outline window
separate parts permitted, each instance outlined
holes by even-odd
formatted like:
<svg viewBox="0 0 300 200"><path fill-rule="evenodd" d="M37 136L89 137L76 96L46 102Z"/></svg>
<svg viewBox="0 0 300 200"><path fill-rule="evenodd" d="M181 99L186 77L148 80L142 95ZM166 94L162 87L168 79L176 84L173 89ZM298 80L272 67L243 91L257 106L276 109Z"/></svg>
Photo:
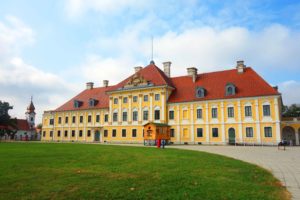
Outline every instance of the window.
<svg viewBox="0 0 300 200"><path fill-rule="evenodd" d="M202 109L198 108L200 109L197 109L197 119L202 119Z"/></svg>
<svg viewBox="0 0 300 200"><path fill-rule="evenodd" d="M132 129L132 137L136 137L137 135L137 130L136 129Z"/></svg>
<svg viewBox="0 0 300 200"><path fill-rule="evenodd" d="M54 125L54 119L50 119L49 122L50 125Z"/></svg>
<svg viewBox="0 0 300 200"><path fill-rule="evenodd" d="M212 108L212 118L217 118L217 108Z"/></svg>
<svg viewBox="0 0 300 200"><path fill-rule="evenodd" d="M115 112L113 114L113 122L117 122L118 120L118 114L119 113Z"/></svg>
<svg viewBox="0 0 300 200"><path fill-rule="evenodd" d="M183 119L187 119L188 117L188 111L187 110L183 110Z"/></svg>
<svg viewBox="0 0 300 200"><path fill-rule="evenodd" d="M89 99L89 107L93 107L99 102L95 99L91 99L93 98Z"/></svg>
<svg viewBox="0 0 300 200"><path fill-rule="evenodd" d="M133 121L137 121L138 119L138 112L137 111L133 111L133 115L132 119Z"/></svg>
<svg viewBox="0 0 300 200"><path fill-rule="evenodd" d="M206 90L204 89L206 88L201 87L197 87L196 90L196 96L197 98L201 98L205 97Z"/></svg>
<svg viewBox="0 0 300 200"><path fill-rule="evenodd" d="M137 102L138 97L137 96L133 96L133 102Z"/></svg>
<svg viewBox="0 0 300 200"><path fill-rule="evenodd" d="M46 131L43 131L43 137L47 136L46 135Z"/></svg>
<svg viewBox="0 0 300 200"><path fill-rule="evenodd" d="M148 120L148 111L146 110L144 111L143 112L143 120Z"/></svg>
<svg viewBox="0 0 300 200"><path fill-rule="evenodd" d="M154 114L155 116L154 120L155 119L156 120L160 120L160 110L155 110Z"/></svg>
<svg viewBox="0 0 300 200"><path fill-rule="evenodd" d="M61 120L62 121L60 116L58 119L58 124L61 124Z"/></svg>
<svg viewBox="0 0 300 200"><path fill-rule="evenodd" d="M114 100L114 104L118 104L118 99L116 98L114 98L113 102Z"/></svg>
<svg viewBox="0 0 300 200"><path fill-rule="evenodd" d="M116 133L116 129L113 129L112 132L112 137L116 137L117 131Z"/></svg>
<svg viewBox="0 0 300 200"><path fill-rule="evenodd" d="M212 128L212 137L218 137L218 128Z"/></svg>
<svg viewBox="0 0 300 200"><path fill-rule="evenodd" d="M270 105L263 105L263 116L270 116Z"/></svg>
<svg viewBox="0 0 300 200"><path fill-rule="evenodd" d="M108 137L108 130L104 130L104 137Z"/></svg>
<svg viewBox="0 0 300 200"><path fill-rule="evenodd" d="M122 115L122 119L123 121L127 121L127 112L123 112Z"/></svg>
<svg viewBox="0 0 300 200"><path fill-rule="evenodd" d="M79 130L79 137L82 137L83 133L83 131L81 130Z"/></svg>
<svg viewBox="0 0 300 200"><path fill-rule="evenodd" d="M197 137L203 137L203 129L201 128L197 128Z"/></svg>
<svg viewBox="0 0 300 200"><path fill-rule="evenodd" d="M83 116L80 116L80 123L83 123Z"/></svg>
<svg viewBox="0 0 300 200"><path fill-rule="evenodd" d="M123 98L123 103L127 103L128 102L128 98L126 97Z"/></svg>
<svg viewBox="0 0 300 200"><path fill-rule="evenodd" d="M264 127L264 131L265 137L272 137L272 128L270 127Z"/></svg>
<svg viewBox="0 0 300 200"><path fill-rule="evenodd" d="M53 131L50 131L50 137L53 137ZM25 134L26 134L26 133L25 132Z"/></svg>
<svg viewBox="0 0 300 200"><path fill-rule="evenodd" d="M98 115L100 114L96 115L96 122L98 122L99 124L100 120L100 115Z"/></svg>
<svg viewBox="0 0 300 200"><path fill-rule="evenodd" d="M228 112L228 118L233 118L234 116L234 108L233 107L229 107L227 108Z"/></svg>
<svg viewBox="0 0 300 200"><path fill-rule="evenodd" d="M122 137L126 137L126 129L122 129Z"/></svg>
<svg viewBox="0 0 300 200"><path fill-rule="evenodd" d="M144 95L144 102L147 102L148 100L148 95Z"/></svg>
<svg viewBox="0 0 300 200"><path fill-rule="evenodd" d="M155 94L155 101L159 101L160 99L160 94Z"/></svg>
<svg viewBox="0 0 300 200"><path fill-rule="evenodd" d="M227 83L225 88L226 92L225 90L226 94L226 96L235 95L236 91L235 92L236 88L235 85L231 83Z"/></svg>
<svg viewBox="0 0 300 200"><path fill-rule="evenodd" d="M171 137L175 137L175 129L170 129L170 135Z"/></svg>
<svg viewBox="0 0 300 200"><path fill-rule="evenodd" d="M75 137L75 130L72 130L72 137Z"/></svg>
<svg viewBox="0 0 300 200"><path fill-rule="evenodd" d="M246 137L252 138L253 136L253 128L251 127L246 127Z"/></svg>
<svg viewBox="0 0 300 200"><path fill-rule="evenodd" d="M105 114L104 117L104 121L107 122L108 122L108 114Z"/></svg>
<svg viewBox="0 0 300 200"><path fill-rule="evenodd" d="M251 117L252 115L252 110L251 106L245 106L245 117Z"/></svg>
<svg viewBox="0 0 300 200"><path fill-rule="evenodd" d="M72 119L72 123L75 123L76 121L76 116L73 116Z"/></svg>
<svg viewBox="0 0 300 200"><path fill-rule="evenodd" d="M68 132L69 131L65 130L64 135L64 137L68 137Z"/></svg>
<svg viewBox="0 0 300 200"><path fill-rule="evenodd" d="M57 131L57 137L60 137L61 135L61 131L59 131L61 130Z"/></svg>
<svg viewBox="0 0 300 200"><path fill-rule="evenodd" d="M91 135L91 130L88 130L87 133L87 137L90 137Z"/></svg>
<svg viewBox="0 0 300 200"><path fill-rule="evenodd" d="M170 120L174 120L174 111L172 110L170 111L169 112L169 118Z"/></svg>
<svg viewBox="0 0 300 200"><path fill-rule="evenodd" d="M90 115L88 115L88 123L91 123L92 119L92 116Z"/></svg>
<svg viewBox="0 0 300 200"><path fill-rule="evenodd" d="M65 122L67 125L68 121L68 117L65 117Z"/></svg>
<svg viewBox="0 0 300 200"><path fill-rule="evenodd" d="M81 106L82 102L77 100L74 100L73 103L74 108L79 108Z"/></svg>

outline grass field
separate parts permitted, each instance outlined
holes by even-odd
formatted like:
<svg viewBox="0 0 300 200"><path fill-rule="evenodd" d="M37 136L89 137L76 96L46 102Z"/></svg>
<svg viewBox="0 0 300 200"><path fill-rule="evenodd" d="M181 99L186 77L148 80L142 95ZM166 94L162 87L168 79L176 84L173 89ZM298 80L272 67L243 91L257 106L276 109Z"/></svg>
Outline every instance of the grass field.
<svg viewBox="0 0 300 200"><path fill-rule="evenodd" d="M121 199L221 199L225 200L242 199L264 199L289 199L287 192L273 176L265 170L250 164L220 156L206 153L171 149L164 149L118 146L81 144L5 143L0 143L0 199Z"/></svg>

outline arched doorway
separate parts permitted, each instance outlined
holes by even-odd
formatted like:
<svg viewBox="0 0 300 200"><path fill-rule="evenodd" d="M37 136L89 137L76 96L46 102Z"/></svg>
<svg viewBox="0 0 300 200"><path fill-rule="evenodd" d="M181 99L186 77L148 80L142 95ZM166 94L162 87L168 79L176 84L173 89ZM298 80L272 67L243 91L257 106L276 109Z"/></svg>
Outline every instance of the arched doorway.
<svg viewBox="0 0 300 200"><path fill-rule="evenodd" d="M100 131L98 130L96 130L95 133L94 141L96 142L100 142Z"/></svg>
<svg viewBox="0 0 300 200"><path fill-rule="evenodd" d="M229 144L235 144L235 129L233 128L229 128L228 133L229 140Z"/></svg>
<svg viewBox="0 0 300 200"><path fill-rule="evenodd" d="M294 128L290 127L291 126L287 126L283 128L282 133L282 139L293 145L297 144L296 143L296 137Z"/></svg>

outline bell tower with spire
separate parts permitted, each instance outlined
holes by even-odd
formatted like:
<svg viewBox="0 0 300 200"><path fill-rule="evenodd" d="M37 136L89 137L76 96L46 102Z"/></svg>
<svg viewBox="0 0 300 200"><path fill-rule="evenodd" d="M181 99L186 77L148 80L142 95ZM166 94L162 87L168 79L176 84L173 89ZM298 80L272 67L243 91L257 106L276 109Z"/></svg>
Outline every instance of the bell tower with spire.
<svg viewBox="0 0 300 200"><path fill-rule="evenodd" d="M36 112L35 114L35 109L32 99L32 95L31 97L31 101L28 107L27 106L27 110L25 114L26 114L26 118L31 129L33 129L35 126L35 118Z"/></svg>

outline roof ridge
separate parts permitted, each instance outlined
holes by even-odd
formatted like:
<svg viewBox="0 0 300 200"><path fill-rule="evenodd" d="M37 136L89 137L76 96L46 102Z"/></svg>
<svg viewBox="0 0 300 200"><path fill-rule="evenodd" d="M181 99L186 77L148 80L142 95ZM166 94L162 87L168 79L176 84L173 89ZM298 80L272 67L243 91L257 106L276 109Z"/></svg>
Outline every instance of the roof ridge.
<svg viewBox="0 0 300 200"><path fill-rule="evenodd" d="M237 69L232 68L234 69L230 69L215 71L200 73L196 74L198 75L211 74L212 74L224 72L235 70ZM171 77L171 79L176 78L187 77L190 75L183 75L181 76ZM252 68L250 67L245 67L248 68Z"/></svg>

